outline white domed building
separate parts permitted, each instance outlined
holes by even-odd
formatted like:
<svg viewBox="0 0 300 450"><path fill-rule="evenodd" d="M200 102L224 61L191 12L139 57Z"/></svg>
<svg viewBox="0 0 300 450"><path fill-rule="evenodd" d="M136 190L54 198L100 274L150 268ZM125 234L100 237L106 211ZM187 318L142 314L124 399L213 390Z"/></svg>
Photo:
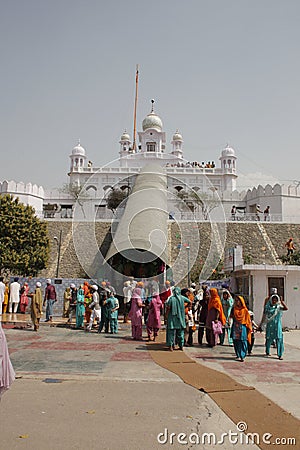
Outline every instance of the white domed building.
<svg viewBox="0 0 300 450"><path fill-rule="evenodd" d="M184 137L177 128L170 140L167 140L162 119L154 110L153 99L151 109L142 122L141 130L132 137L125 129L119 140L119 152L111 153L111 163L105 165L95 164L88 160L88 153L79 140L69 155L69 188L61 190L44 190L40 186L38 196L35 190L31 192L31 184L26 185L24 203L34 206L39 215L49 219L72 219L74 211L74 205L79 192L78 188L83 187L84 198L89 200L89 216L94 219L111 219L112 213L107 208L107 196L112 189L131 190L136 176L145 165L156 163L164 168L167 175L169 211L175 214L177 220L186 219L207 220L199 204L193 212L180 209L178 192L181 198L187 200L188 194L192 190L206 199L219 202L224 210L220 220L228 219L233 220L258 220L257 210L262 220L293 222L300 221L298 213L300 201L300 185L295 182L289 185L259 185L248 190L239 192L236 185L237 177L237 157L234 149L228 144L222 149L216 151L215 161L203 161L200 154L198 161L191 161L184 151ZM1 193L10 193L23 199L23 183L5 181L1 185ZM265 209L271 212L264 216ZM237 211L233 217L232 210Z"/></svg>
<svg viewBox="0 0 300 450"><path fill-rule="evenodd" d="M195 161L190 161L184 154L183 148L184 140L182 135L178 129L174 132L169 149L161 117L154 110L154 101L152 100L151 112L142 120L142 130L137 132L137 143L125 129L119 140L119 157L113 162L105 166L98 166L87 161L87 155L86 151L79 142L73 149L70 156L70 184L84 186L94 200L95 206L98 210L97 216L105 218L110 217L110 212L105 210L105 198L110 189L118 187L122 189L129 188L133 183L133 179L146 164L155 163L165 168L168 178L168 190L175 194L181 190L185 191L191 188L197 191L206 193L206 195L217 195L224 200L228 197L228 202L232 203L232 194L235 190L237 177L236 168L236 158L234 150L228 145L221 152L218 165L213 162ZM170 205L170 210L174 210L174 206Z"/></svg>

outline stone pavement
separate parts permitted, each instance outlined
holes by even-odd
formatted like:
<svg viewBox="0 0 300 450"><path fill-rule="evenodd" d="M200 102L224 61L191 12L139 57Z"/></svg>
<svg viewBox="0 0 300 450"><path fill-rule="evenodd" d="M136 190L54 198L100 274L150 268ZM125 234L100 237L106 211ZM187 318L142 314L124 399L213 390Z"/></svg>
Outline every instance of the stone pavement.
<svg viewBox="0 0 300 450"><path fill-rule="evenodd" d="M218 437L224 432L237 431L237 427L221 410L209 396L184 384L178 376L156 365L147 351L151 345L144 341L138 342L130 340L130 325L120 323L120 331L118 335L90 333L65 327L66 319L57 319L55 328L43 323L38 333L26 326L30 317L18 316L13 318L3 317L3 326L7 339L12 362L16 371L17 379L10 390L3 397L0 410L1 429L0 448L15 449L43 449L47 450L66 449L124 449L195 448L192 444L184 445L177 442L178 433L195 433L203 439L203 433L214 433ZM235 362L231 346L218 346L213 349L196 346L185 349L186 354L198 362L223 372L245 384L253 386L298 418L300 410L298 403L300 376L299 372L300 332L293 331L284 335L286 349L283 361L263 356L263 335L258 334L254 354L243 363ZM235 444L226 441L222 448L231 449L260 448L243 442L239 432L239 442ZM158 443L157 435L167 429L169 434L165 445ZM221 444L206 442L195 447L202 449L220 448ZM169 433L176 434L172 442ZM294 448L285 444L284 448Z"/></svg>
<svg viewBox="0 0 300 450"><path fill-rule="evenodd" d="M235 356L233 348L227 345L212 348L195 346L185 348L186 353L194 360L209 367L224 373L243 384L249 386L253 386L259 391L271 399L284 409L300 419L300 404L299 399L300 377L300 330L292 330L288 332L284 332L284 340L285 350L283 361L279 361L276 354L276 349L271 349L271 357L265 357L264 338L264 333L256 333L255 338L255 345L253 351L253 355L246 357L244 364L234 360Z"/></svg>
<svg viewBox="0 0 300 450"><path fill-rule="evenodd" d="M163 370L158 366L154 364L148 351L146 341L137 342L131 339L131 329L130 324L119 323L119 333L115 335L101 333L99 335L94 328L90 333L66 326L66 319L55 318L53 328L48 323L42 322L39 332L35 332L25 324L30 323L29 318L25 316L22 324L22 315L17 315L16 322L4 324L12 363L18 375L27 378L33 377L40 378L59 376L60 378L77 379L81 377L99 380L154 381L158 382L166 380L178 380L176 376Z"/></svg>

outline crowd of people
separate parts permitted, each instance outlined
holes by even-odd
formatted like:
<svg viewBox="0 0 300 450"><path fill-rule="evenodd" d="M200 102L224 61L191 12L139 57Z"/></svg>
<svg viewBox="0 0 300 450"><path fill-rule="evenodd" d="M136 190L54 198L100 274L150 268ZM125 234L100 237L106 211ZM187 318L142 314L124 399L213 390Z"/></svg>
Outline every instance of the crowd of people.
<svg viewBox="0 0 300 450"><path fill-rule="evenodd" d="M261 208L259 204L257 204L255 208L255 213L250 214L252 213L246 215L246 207L239 207L235 205L232 206L231 211L231 220L235 221L238 220L251 220L255 219L256 221L260 221L261 219L261 214L263 214L263 217L264 221L270 221L271 217L270 212L270 206L266 206L265 210L261 210Z"/></svg>
<svg viewBox="0 0 300 450"><path fill-rule="evenodd" d="M124 283L123 296L117 296L115 288L107 281L103 281L98 285L85 282L77 287L72 283L65 289L63 303L63 316L66 320L66 326L74 327L89 332L95 330L99 332L118 334L118 315L121 307L124 323L131 322L131 335L134 340L143 340L143 324L146 331L148 341L155 341L162 326L166 327L166 343L169 351L182 350L184 346L194 346L194 334L197 329L198 345L203 346L205 337L206 345L212 348L218 344L223 345L227 339L228 345L233 346L238 360L244 361L246 356L252 354L256 332L265 330L265 345L266 355L270 354L271 345L276 346L278 358L282 359L284 349L282 329L282 312L288 309L282 298L278 294L274 287L271 291L271 295L265 299L261 322L258 326L254 320L253 313L247 307L244 298L240 295L231 293L226 285L220 290L203 285L197 291L195 282L188 288L181 289L172 282L167 280L162 287L156 279L137 281L131 276ZM55 287L50 278L46 280L46 287L43 295L40 281L36 283L34 292L29 292L29 287L26 281L22 287L16 277L9 287L0 277L0 301L4 314L9 308L9 313L25 313L29 303L32 323L35 331L39 329L41 317L45 308L45 321L53 325L53 308L57 298Z"/></svg>
<svg viewBox="0 0 300 450"><path fill-rule="evenodd" d="M203 162L203 160L201 163L197 161L192 161L194 162L187 161L189 162L181 163L180 162L173 164L168 163L167 162L166 167L177 167L184 168L188 167L197 168L215 168L216 166L214 161Z"/></svg>

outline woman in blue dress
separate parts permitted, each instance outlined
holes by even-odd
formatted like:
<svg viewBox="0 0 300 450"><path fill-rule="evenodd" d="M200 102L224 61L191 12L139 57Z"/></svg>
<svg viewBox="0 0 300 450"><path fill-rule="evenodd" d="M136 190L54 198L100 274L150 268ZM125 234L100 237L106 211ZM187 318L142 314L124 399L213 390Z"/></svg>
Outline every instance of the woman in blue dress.
<svg viewBox="0 0 300 450"><path fill-rule="evenodd" d="M265 342L266 356L270 356L270 351L271 345L275 340L277 351L277 356L281 361L284 350L283 338L282 325L282 312L288 310L288 308L286 305L276 293L270 297L265 306L261 326L266 326Z"/></svg>

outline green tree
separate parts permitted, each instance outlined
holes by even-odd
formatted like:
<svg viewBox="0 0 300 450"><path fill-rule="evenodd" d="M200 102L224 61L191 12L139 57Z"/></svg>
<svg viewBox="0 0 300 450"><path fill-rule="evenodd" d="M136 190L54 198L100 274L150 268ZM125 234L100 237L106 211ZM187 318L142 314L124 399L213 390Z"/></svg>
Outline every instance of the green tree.
<svg viewBox="0 0 300 450"><path fill-rule="evenodd" d="M116 211L119 206L128 196L128 191L122 190L118 188L112 188L107 197L107 208L111 210L115 214ZM122 205L125 206L125 205L126 204Z"/></svg>
<svg viewBox="0 0 300 450"><path fill-rule="evenodd" d="M38 272L46 267L49 253L49 242L47 224L35 216L34 208L25 205L19 202L19 199L7 194L0 196L0 266L1 272L9 271L14 274L24 276L30 275L35 276Z"/></svg>

